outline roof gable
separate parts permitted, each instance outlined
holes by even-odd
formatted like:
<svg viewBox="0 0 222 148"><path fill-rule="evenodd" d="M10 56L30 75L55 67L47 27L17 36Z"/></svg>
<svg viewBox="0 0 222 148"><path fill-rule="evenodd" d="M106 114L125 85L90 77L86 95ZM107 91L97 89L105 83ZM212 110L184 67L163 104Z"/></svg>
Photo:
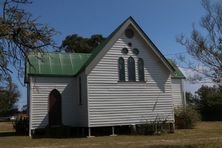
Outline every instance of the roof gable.
<svg viewBox="0 0 222 148"><path fill-rule="evenodd" d="M96 48L93 51L91 56L86 63L86 65L82 68L85 69L86 74L88 74L92 69L106 53L120 36L129 26L132 26L139 34L144 40L146 43L152 50L163 63L171 72L174 72L175 69L163 55L160 51L149 38L145 33L139 26L134 19L131 16L128 18L111 33L107 39Z"/></svg>
<svg viewBox="0 0 222 148"><path fill-rule="evenodd" d="M178 74L173 73L172 78L185 78L181 71L178 69L176 65L166 59L159 50L144 32L135 21L132 17L130 17L127 19L112 32L98 47L93 50L91 54L81 53L60 53L56 52L46 53L42 54L30 53L28 57L30 61L31 65L28 63L26 63L25 81L27 82L28 75L32 75L53 76L73 76L78 75L81 71L85 70L85 73L88 74L96 64L106 53L125 30L129 26L133 27L144 40L146 43L150 48L171 72L175 72ZM38 55L39 55L40 58L38 58Z"/></svg>

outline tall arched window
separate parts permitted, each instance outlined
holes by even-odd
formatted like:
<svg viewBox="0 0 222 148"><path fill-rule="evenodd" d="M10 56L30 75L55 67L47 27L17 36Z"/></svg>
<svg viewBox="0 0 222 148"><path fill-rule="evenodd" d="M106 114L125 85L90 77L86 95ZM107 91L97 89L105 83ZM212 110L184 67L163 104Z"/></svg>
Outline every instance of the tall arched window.
<svg viewBox="0 0 222 148"><path fill-rule="evenodd" d="M138 61L138 71L139 81L144 81L144 62L142 58L139 58Z"/></svg>
<svg viewBox="0 0 222 148"><path fill-rule="evenodd" d="M135 73L135 62L133 58L134 57L129 57L128 60L128 80L131 81L135 81L136 80Z"/></svg>
<svg viewBox="0 0 222 148"><path fill-rule="evenodd" d="M121 56L118 61L119 77L119 81L125 81L125 63L123 58Z"/></svg>
<svg viewBox="0 0 222 148"><path fill-rule="evenodd" d="M49 126L60 126L62 123L61 105L61 98L62 98L60 93L57 89L54 89L50 92L49 97L48 104L49 102L48 111L49 120L48 123L49 121Z"/></svg>

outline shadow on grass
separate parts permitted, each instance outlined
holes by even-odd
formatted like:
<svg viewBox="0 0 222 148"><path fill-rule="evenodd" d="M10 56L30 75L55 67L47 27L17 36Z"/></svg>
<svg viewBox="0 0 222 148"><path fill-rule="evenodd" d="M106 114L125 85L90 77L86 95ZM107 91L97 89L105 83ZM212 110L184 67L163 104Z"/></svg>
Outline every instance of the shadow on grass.
<svg viewBox="0 0 222 148"><path fill-rule="evenodd" d="M1 132L0 130L0 137L14 136L16 135L16 132L12 131L5 131Z"/></svg>

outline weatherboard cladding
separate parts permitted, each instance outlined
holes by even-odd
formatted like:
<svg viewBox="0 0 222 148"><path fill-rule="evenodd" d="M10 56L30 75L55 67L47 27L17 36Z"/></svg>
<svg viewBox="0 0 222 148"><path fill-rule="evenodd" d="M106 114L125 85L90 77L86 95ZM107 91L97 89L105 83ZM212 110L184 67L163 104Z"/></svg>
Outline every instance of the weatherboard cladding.
<svg viewBox="0 0 222 148"><path fill-rule="evenodd" d="M157 118L163 120L174 121L173 112L173 108L171 88L171 76L170 71L166 67L152 51L150 47L146 46L141 38L136 34L135 38L129 40L122 34L121 36L108 51L105 55L96 65L87 76L88 86L89 127L104 126L126 125L133 124L139 124L151 121L153 121ZM136 73L136 81L138 81L137 64L138 58L143 58L145 67L145 82L118 82L118 58L123 57L126 63L129 56L131 56L135 59ZM140 51L138 56L132 53L132 49L127 46L127 42L131 42L133 46L131 47L137 47ZM123 55L120 50L126 46L129 50L128 55ZM127 68L125 68L126 80L128 80L128 75Z"/></svg>
<svg viewBox="0 0 222 148"><path fill-rule="evenodd" d="M132 17L130 17L127 19L112 32L100 45L93 50L91 54L81 53L60 53L56 52L40 54L30 53L28 57L29 57L30 63L26 62L26 78L28 78L28 75L43 75L48 76L46 75L57 76L72 76L76 75L89 65L98 54L104 47L107 44L126 22L130 20L139 30L154 48L155 50L172 69L176 70L177 71L173 74L173 78L185 78L182 73L177 67L177 66L170 61L167 60L149 38L143 31L135 21Z"/></svg>
<svg viewBox="0 0 222 148"><path fill-rule="evenodd" d="M30 79L30 103L31 123L30 125L32 129L46 126L48 122L47 114L48 108L48 96L51 90L56 88L61 92L65 102L63 102L63 122L68 125L81 126L86 126L90 127L97 126L126 125L156 120L156 118L163 120L173 121L172 85L171 78L172 70L177 70L175 66L171 65L134 21L131 17L123 23L102 43L90 54L78 53L45 53L39 61L40 54L30 53L29 57L32 67L26 62L26 77ZM128 56L132 56L135 60L136 71L138 57L143 58L145 67L145 82L122 82L118 82L118 68L117 63L119 56L123 56L126 64ZM137 47L140 51L139 55L135 56L130 49L129 54L126 56L122 55L121 50L123 47L127 47L129 40L124 36L123 32L114 41L114 36L117 34L127 21L131 21L137 29L134 28L134 31L139 31L133 39L132 43L132 47ZM72 102L78 100L78 77L82 77L83 90L83 105L79 105L78 102ZM85 73L84 69L91 66L95 59L99 59L95 66L87 73ZM98 57L101 52L104 52L104 48L108 48L104 56ZM125 68L126 80L128 79L127 68ZM138 73L136 72L136 79L138 80ZM177 78L177 74L172 78ZM142 33L144 37L141 37L141 31ZM112 42L112 45L106 46ZM71 78L70 76L76 76Z"/></svg>
<svg viewBox="0 0 222 148"><path fill-rule="evenodd" d="M92 54L78 53L59 53L54 52L50 53L46 53L42 55L44 56L40 58L38 58L38 53L37 55L31 54L30 53L29 58L31 64L30 66L27 62L26 71L26 75L30 75L47 76L74 76L79 73L84 65L85 65ZM185 77L178 67L174 64L172 60L168 60L173 67L174 67L175 71L176 72L172 73L172 78L179 79L185 79Z"/></svg>
<svg viewBox="0 0 222 148"><path fill-rule="evenodd" d="M172 95L174 107L178 107L183 106L184 103L183 96L184 98L182 86L183 82L182 83L183 79L172 79Z"/></svg>
<svg viewBox="0 0 222 148"><path fill-rule="evenodd" d="M149 38L143 31L135 21L132 17L130 17L127 19L113 32L111 34L103 43L94 50L92 55L87 62L86 67L86 74L88 74L98 61L104 54L105 53L111 48L109 46L112 42L113 44L113 38L119 35L119 33L125 31L122 29L126 29L126 27L134 27L138 32L142 38L146 43L147 44L151 47L151 49L164 64L172 73L175 69L174 68L169 62L162 54L159 50L153 43Z"/></svg>
<svg viewBox="0 0 222 148"><path fill-rule="evenodd" d="M66 87L75 81L71 78L66 77L61 78L57 77L31 77L30 86L31 99L30 102L31 122L32 123L30 128L32 129L39 128L43 128L47 126L48 124L48 97L50 93L53 89L57 89L61 94L63 99L62 100L62 105L66 105L62 107L63 112L62 110L63 124L64 122L66 123L67 118L66 120L67 115L65 113L63 109L72 109L72 106L69 105L65 102L69 102L69 104L72 104L73 100L73 96L72 91L64 93L63 92L68 88Z"/></svg>

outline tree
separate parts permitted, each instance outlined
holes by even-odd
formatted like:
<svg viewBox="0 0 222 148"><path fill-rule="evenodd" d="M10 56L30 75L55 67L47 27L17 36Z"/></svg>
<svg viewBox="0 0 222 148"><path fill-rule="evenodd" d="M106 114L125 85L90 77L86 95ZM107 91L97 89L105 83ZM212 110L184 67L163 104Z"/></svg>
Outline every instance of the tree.
<svg viewBox="0 0 222 148"><path fill-rule="evenodd" d="M70 52L83 53L89 53L101 43L105 38L101 35L97 34L93 35L89 38L84 38L80 36L76 35L78 34L72 34L74 35L69 35L64 39L60 48L66 52Z"/></svg>
<svg viewBox="0 0 222 148"><path fill-rule="evenodd" d="M199 97L199 101L197 105L199 110L200 110L203 120L222 120L222 88L221 86L217 87L215 86L211 87L207 86L202 86L196 93Z"/></svg>
<svg viewBox="0 0 222 148"><path fill-rule="evenodd" d="M195 106L197 101L195 100L197 100L196 97L197 96L194 96L191 92L187 92L185 93L186 101L187 105L190 106Z"/></svg>
<svg viewBox="0 0 222 148"><path fill-rule="evenodd" d="M12 114L14 110L17 110L17 106L16 108L15 104L18 100L18 98L20 95L19 90L18 92L18 87L14 84L10 78L8 79L7 80L7 87L3 88L0 88L0 115L8 115Z"/></svg>
<svg viewBox="0 0 222 148"><path fill-rule="evenodd" d="M220 85L222 85L222 1L218 1L214 4L211 4L209 0L202 0L202 5L206 12L206 14L202 17L200 22L200 26L203 30L203 32L198 31L194 26L190 37L191 38L185 38L183 34L177 38L177 41L186 48L187 52L193 57L202 63L204 67L208 67L204 71L204 75L211 78L212 80Z"/></svg>
<svg viewBox="0 0 222 148"><path fill-rule="evenodd" d="M48 47L56 45L52 39L52 36L56 34L55 29L46 25L37 22L37 19L33 18L31 14L23 9L23 5L27 4L31 4L31 0L4 0L2 7L2 13L0 16L0 79L0 84L12 74L12 66L17 70L19 76L23 73L24 67L24 61L27 60L30 64L28 57L28 52L42 53L46 51Z"/></svg>

